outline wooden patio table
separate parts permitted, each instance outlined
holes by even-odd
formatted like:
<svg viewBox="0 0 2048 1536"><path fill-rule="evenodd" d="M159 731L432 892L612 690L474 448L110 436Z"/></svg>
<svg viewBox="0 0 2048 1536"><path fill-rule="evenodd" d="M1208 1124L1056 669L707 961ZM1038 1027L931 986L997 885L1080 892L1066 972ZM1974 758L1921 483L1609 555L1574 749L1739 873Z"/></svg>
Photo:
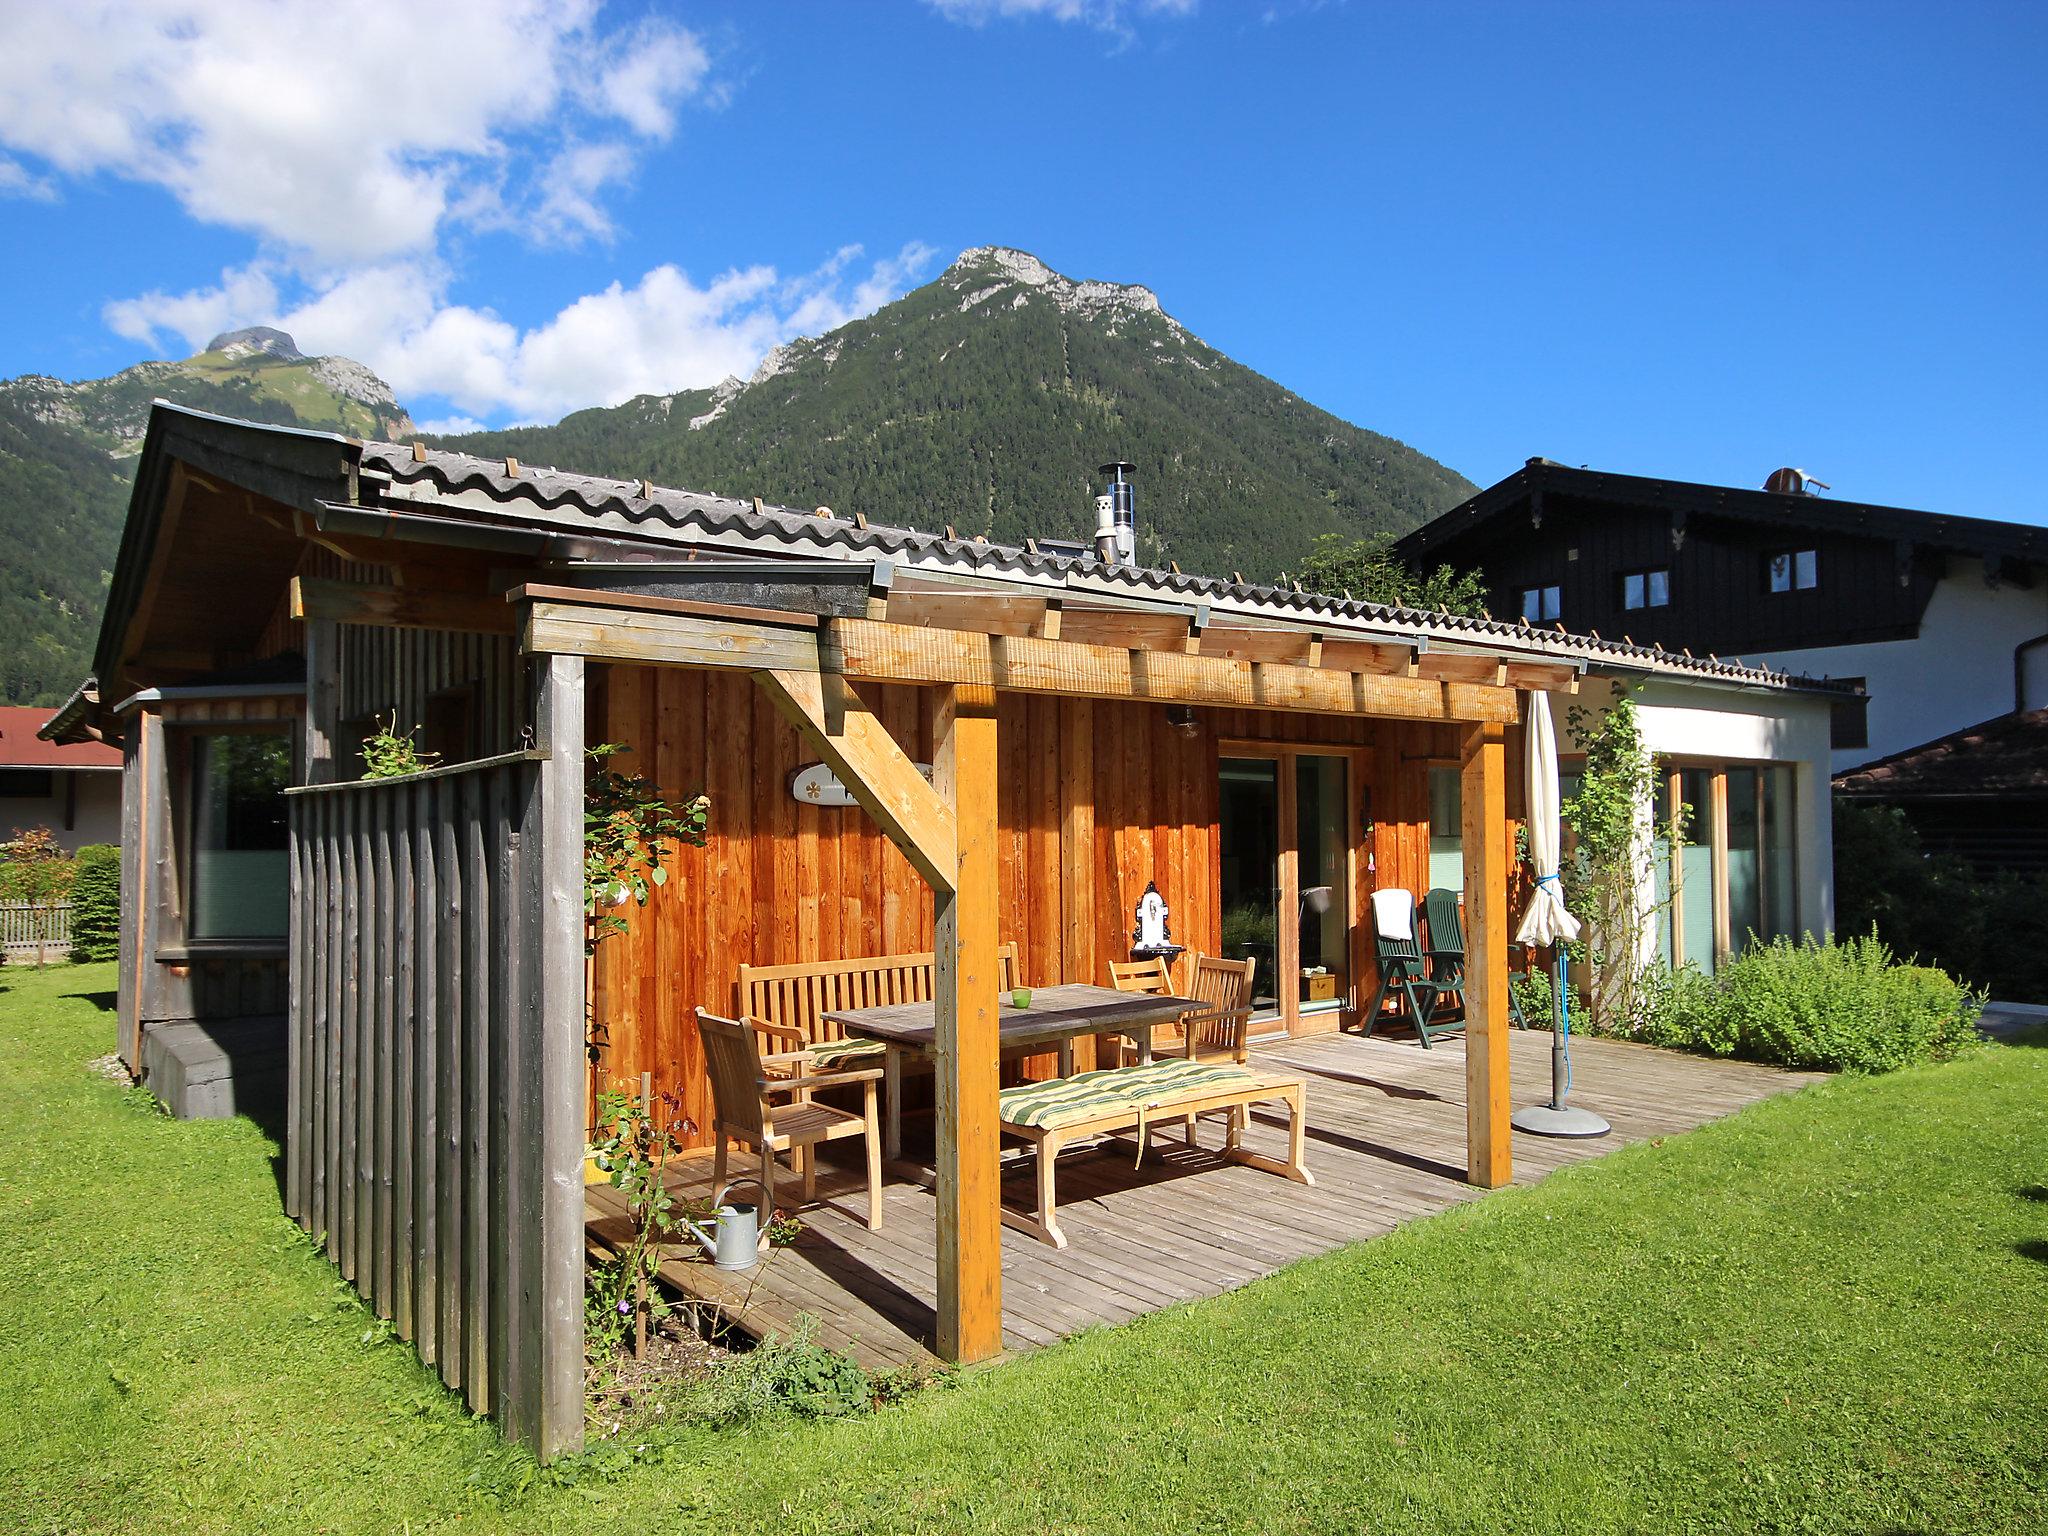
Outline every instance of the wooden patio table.
<svg viewBox="0 0 2048 1536"><path fill-rule="evenodd" d="M1010 1057L1056 1046L1061 1076L1072 1075L1074 1038L1088 1035L1121 1034L1135 1041L1141 1063L1152 1060L1152 1027L1175 1021L1203 1005L1196 999L1167 994L1131 994L1092 984L1068 983L1032 989L1029 1008L1016 1009L1005 994L1001 1001L998 1024L1000 1056ZM902 1082L904 1061L911 1055L931 1056L936 1034L935 1006L928 1001L824 1013L823 1017L841 1026L849 1034L877 1040L885 1047L884 1078L887 1099L883 1150L890 1161L901 1161Z"/></svg>

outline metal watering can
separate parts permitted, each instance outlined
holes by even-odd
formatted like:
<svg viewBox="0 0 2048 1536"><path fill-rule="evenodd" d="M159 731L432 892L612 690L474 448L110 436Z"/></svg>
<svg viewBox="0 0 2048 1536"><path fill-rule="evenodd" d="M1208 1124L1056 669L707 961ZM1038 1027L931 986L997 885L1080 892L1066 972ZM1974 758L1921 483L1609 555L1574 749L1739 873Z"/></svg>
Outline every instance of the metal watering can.
<svg viewBox="0 0 2048 1536"><path fill-rule="evenodd" d="M716 1267L722 1270L746 1270L757 1264L769 1245L761 1219L761 1205L766 1203L767 1190L757 1179L732 1180L714 1195L715 1212L711 1221L702 1223L685 1220L684 1225ZM735 1189L750 1185L760 1194L761 1203L737 1201L729 1198Z"/></svg>

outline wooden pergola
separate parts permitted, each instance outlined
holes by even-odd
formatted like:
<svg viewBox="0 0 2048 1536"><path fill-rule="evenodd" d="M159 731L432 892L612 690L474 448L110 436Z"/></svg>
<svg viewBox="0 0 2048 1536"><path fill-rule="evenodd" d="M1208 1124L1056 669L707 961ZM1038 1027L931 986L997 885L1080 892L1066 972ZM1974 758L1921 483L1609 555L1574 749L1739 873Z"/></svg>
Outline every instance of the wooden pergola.
<svg viewBox="0 0 2048 1536"><path fill-rule="evenodd" d="M1518 688L1574 688L1577 667L1510 656L1435 652L1416 644L1174 611L935 585L869 597L863 616L767 609L664 595L681 589L653 574L635 591L528 583L508 593L528 655L736 670L751 674L933 890L937 934L935 1130L938 1216L938 1343L942 1356L967 1363L996 1355L1002 1339L998 1163L997 692L1002 691L1462 724L1462 817L1468 827L1497 827L1505 821L1504 730L1519 714ZM1468 1179L1489 1189L1511 1178L1507 1052L1507 873L1502 838L1472 836L1466 862ZM862 682L910 683L937 689L934 773L930 783L849 685ZM402 599L379 600L392 623ZM447 622L423 608L417 622Z"/></svg>

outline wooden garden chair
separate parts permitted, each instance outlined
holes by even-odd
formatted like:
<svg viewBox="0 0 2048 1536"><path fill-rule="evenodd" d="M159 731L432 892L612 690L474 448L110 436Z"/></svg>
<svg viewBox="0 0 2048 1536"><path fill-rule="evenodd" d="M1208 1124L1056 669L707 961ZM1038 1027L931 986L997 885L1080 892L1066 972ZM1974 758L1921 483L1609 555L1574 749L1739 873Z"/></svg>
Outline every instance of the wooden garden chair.
<svg viewBox="0 0 2048 1536"><path fill-rule="evenodd" d="M714 1190L725 1188L729 1140L736 1140L759 1151L766 1220L774 1209L775 1157L779 1151L794 1152L805 1205L815 1200L816 1148L822 1142L857 1136L865 1138L868 1194L867 1227L877 1231L881 1223L881 1142L876 1100L881 1069L836 1069L826 1074L812 1071L808 1051L761 1055L754 1030L740 1021L714 1015L699 1007L696 1016L714 1099ZM808 1098L810 1087L842 1086L858 1082L863 1090L863 1111L858 1114ZM789 1094L801 1095L794 1103L775 1102Z"/></svg>
<svg viewBox="0 0 2048 1536"><path fill-rule="evenodd" d="M1252 1014L1254 958L1232 960L1199 954L1194 957L1192 995L1204 1006L1181 1017L1182 1055L1189 1061L1246 1065L1249 1060L1249 1026ZM1240 1105L1230 1108L1226 1149L1235 1147L1245 1123L1246 1106ZM1187 1145L1196 1146L1196 1116L1188 1116L1183 1123Z"/></svg>
<svg viewBox="0 0 2048 1536"><path fill-rule="evenodd" d="M1431 1045L1429 1020L1439 991L1417 937L1415 920L1416 910L1412 893L1404 888L1387 887L1374 890L1371 901L1375 956L1380 981L1371 1005L1361 1021L1362 1034L1369 1038L1381 1020L1381 1008L1391 993L1405 1003L1405 1016L1417 1030L1425 1049Z"/></svg>
<svg viewBox="0 0 2048 1536"><path fill-rule="evenodd" d="M1140 960L1124 962L1108 961L1108 972L1111 986L1117 991L1130 994L1154 996L1171 994L1173 989L1168 962L1164 956L1155 956ZM1126 1065L1133 1063L1139 1058L1133 1043L1118 1038L1112 1048L1112 1065Z"/></svg>

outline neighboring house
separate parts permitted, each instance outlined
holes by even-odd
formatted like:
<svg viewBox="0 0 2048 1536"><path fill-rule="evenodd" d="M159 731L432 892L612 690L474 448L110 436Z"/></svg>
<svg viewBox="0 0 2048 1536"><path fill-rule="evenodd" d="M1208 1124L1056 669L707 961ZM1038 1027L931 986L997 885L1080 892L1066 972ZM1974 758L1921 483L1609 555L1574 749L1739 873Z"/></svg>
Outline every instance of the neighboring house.
<svg viewBox="0 0 2048 1536"><path fill-rule="evenodd" d="M1895 805L1905 813L1927 847L1960 855L1983 873L2013 872L2048 875L2048 707L2005 714L1902 752L1892 754L1836 777L1835 792L1849 801Z"/></svg>
<svg viewBox="0 0 2048 1536"><path fill-rule="evenodd" d="M933 954L938 1349L971 1360L1001 1347L996 998L998 944L1014 944L1024 985L1096 981L1133 951L1134 907L1156 885L1182 946L1257 957L1256 1032L1285 1039L1358 1023L1376 984L1369 913L1379 890L1463 890L1469 1031L1463 1064L1469 1178L1490 1187L1510 1176L1506 1052L1507 938L1527 880L1515 866L1527 697L1598 712L1617 685L1640 685L1646 731L1687 762L1715 822L1714 865L1686 889L1708 922L1685 942L1724 952L1755 926L1825 930L1833 914L1826 736L1836 694L1768 671L1574 635L1139 567L1122 560L931 535L871 521L391 444L228 421L158 404L151 419L95 660L102 700L64 724L124 742L128 813L118 1039L129 1066L174 1088L195 1030L235 1026L288 1057L285 1204L449 1382L547 1455L581 1438L584 1148L592 1071L675 1102L707 1142L714 1106L692 1008L742 1012L740 968ZM619 741L670 796L709 794L709 833L596 955L585 994L584 744ZM439 768L365 782L355 742L377 716L420 728Z"/></svg>
<svg viewBox="0 0 2048 1536"><path fill-rule="evenodd" d="M119 842L121 797L121 753L118 747L88 739L63 744L38 738L38 732L52 717L48 708L0 705L0 842L35 827L48 827L62 848L72 851L88 844Z"/></svg>
<svg viewBox="0 0 2048 1536"><path fill-rule="evenodd" d="M1807 480L1794 470L1770 477L1786 490L1749 490L1604 473L1533 459L1520 470L1398 542L1396 552L1409 563L1482 568L1492 612L1529 621L1860 684L1868 702L1844 701L1835 719L1832 767L1838 772L2013 710L2048 705L2048 527L1863 504L1802 493Z"/></svg>

